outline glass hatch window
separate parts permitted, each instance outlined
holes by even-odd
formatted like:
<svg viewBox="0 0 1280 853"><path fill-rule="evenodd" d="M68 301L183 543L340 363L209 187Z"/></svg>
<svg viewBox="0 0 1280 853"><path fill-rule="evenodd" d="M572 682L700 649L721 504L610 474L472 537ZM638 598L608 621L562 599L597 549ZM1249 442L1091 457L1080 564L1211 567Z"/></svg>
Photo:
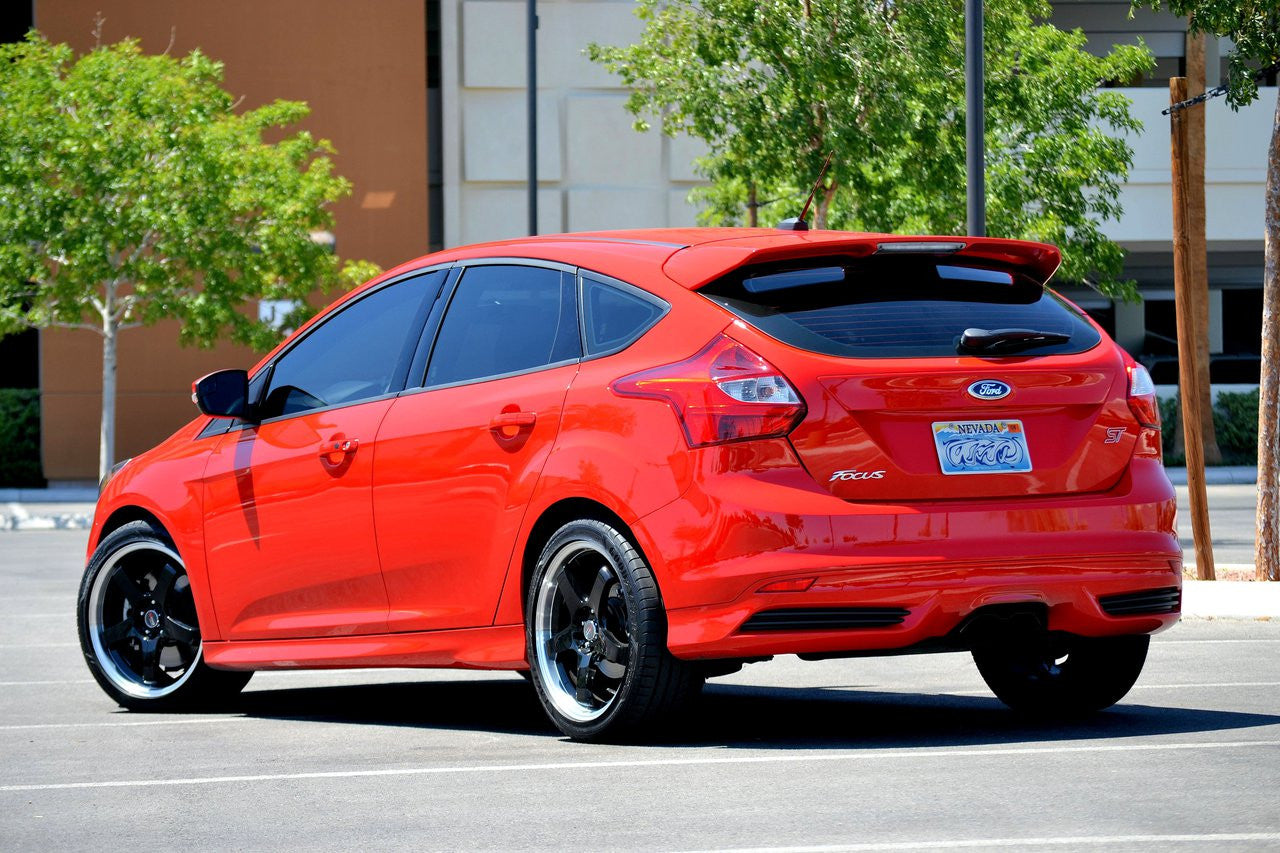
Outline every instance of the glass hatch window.
<svg viewBox="0 0 1280 853"><path fill-rule="evenodd" d="M1013 333L985 354L1027 357L1087 351L1100 341L1100 334L1077 310L1035 281L1016 271L949 260L871 257L866 259L830 259L802 264L749 268L707 285L698 292L782 343L821 354L859 358L944 357L975 353L962 347L961 338L968 329ZM1036 340L1025 336L1026 331L1040 334Z"/></svg>

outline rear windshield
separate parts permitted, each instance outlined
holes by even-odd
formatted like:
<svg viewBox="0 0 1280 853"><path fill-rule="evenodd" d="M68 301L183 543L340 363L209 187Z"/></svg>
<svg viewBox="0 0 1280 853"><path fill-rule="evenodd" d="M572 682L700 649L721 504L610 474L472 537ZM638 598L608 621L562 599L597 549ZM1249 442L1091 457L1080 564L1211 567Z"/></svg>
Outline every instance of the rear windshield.
<svg viewBox="0 0 1280 853"><path fill-rule="evenodd" d="M793 346L821 354L861 358L939 357L963 354L1031 356L1083 352L1099 343L1100 334L1075 308L1025 275L992 265L970 265L955 259L871 258L862 259L830 258L798 264L748 268L703 287L699 292L766 334ZM970 328L990 332L1014 329L986 352L964 346L961 337ZM1025 332L1041 333L1039 337L1026 337Z"/></svg>

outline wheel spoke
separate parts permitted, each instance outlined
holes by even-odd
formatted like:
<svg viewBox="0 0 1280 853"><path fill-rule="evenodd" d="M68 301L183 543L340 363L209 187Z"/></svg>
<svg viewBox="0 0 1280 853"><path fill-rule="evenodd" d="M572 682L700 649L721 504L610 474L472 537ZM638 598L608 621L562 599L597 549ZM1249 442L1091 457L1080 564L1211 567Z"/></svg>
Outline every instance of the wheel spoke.
<svg viewBox="0 0 1280 853"><path fill-rule="evenodd" d="M164 630L166 635L176 643L191 646L199 640L199 634L196 628L167 615L164 618Z"/></svg>
<svg viewBox="0 0 1280 853"><path fill-rule="evenodd" d="M157 575L156 587L152 590L153 598L160 609L164 608L166 599L172 590L180 575L176 568L166 562Z"/></svg>
<svg viewBox="0 0 1280 853"><path fill-rule="evenodd" d="M574 626L571 625L563 629L551 637L550 644L550 649L553 654L557 654L574 649Z"/></svg>
<svg viewBox="0 0 1280 853"><path fill-rule="evenodd" d="M125 597L135 609L143 609L145 605L146 594L121 568L112 575L111 582Z"/></svg>
<svg viewBox="0 0 1280 853"><path fill-rule="evenodd" d="M163 674L160 665L160 644L158 638L144 637L142 641L141 657L142 661L142 678L145 684L160 684Z"/></svg>
<svg viewBox="0 0 1280 853"><path fill-rule="evenodd" d="M134 634L134 627L131 619L126 619L103 631L101 635L101 640L105 648L113 648Z"/></svg>
<svg viewBox="0 0 1280 853"><path fill-rule="evenodd" d="M557 589L563 602L571 617L583 606L583 595L575 588L567 571L561 571L556 582Z"/></svg>
<svg viewBox="0 0 1280 853"><path fill-rule="evenodd" d="M591 684L595 670L591 667L590 657L586 655L579 655L579 663L576 680L575 698L578 703L590 707L594 698L591 688Z"/></svg>
<svg viewBox="0 0 1280 853"><path fill-rule="evenodd" d="M589 597L589 606L598 615L602 613L602 609L605 602L605 594L611 584L613 576L609 565L603 565L598 569Z"/></svg>
<svg viewBox="0 0 1280 853"><path fill-rule="evenodd" d="M602 646L602 655L605 661L625 667L629 661L629 645L620 643L611 636L608 631L600 633L600 638Z"/></svg>

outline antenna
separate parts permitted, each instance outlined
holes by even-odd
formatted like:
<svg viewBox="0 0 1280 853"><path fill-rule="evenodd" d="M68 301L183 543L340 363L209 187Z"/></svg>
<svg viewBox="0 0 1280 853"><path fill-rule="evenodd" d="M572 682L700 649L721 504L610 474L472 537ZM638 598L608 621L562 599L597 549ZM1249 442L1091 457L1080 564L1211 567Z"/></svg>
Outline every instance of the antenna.
<svg viewBox="0 0 1280 853"><path fill-rule="evenodd" d="M808 231L807 215L814 197L834 153L832 149L827 155L807 198L799 217L785 220L777 225L777 230L800 231Z"/></svg>

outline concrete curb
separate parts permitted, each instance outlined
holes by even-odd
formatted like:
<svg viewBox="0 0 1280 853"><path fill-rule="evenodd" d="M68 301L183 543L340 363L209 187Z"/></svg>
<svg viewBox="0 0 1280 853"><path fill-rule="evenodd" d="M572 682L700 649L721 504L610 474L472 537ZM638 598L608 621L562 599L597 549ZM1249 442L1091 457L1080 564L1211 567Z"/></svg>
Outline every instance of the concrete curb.
<svg viewBox="0 0 1280 853"><path fill-rule="evenodd" d="M1280 583L1240 581L1214 581L1184 580L1182 610L1183 617L1193 619L1280 620Z"/></svg>
<svg viewBox="0 0 1280 853"><path fill-rule="evenodd" d="M0 489L0 503L96 503L98 496L98 488L86 486L57 486L55 487L38 489L34 488L8 488Z"/></svg>
<svg viewBox="0 0 1280 853"><path fill-rule="evenodd" d="M1205 473L1206 483L1212 485L1235 484L1253 484L1257 482L1257 466L1220 466L1206 468ZM1174 485L1187 485L1187 471L1185 467L1167 467L1165 471Z"/></svg>

